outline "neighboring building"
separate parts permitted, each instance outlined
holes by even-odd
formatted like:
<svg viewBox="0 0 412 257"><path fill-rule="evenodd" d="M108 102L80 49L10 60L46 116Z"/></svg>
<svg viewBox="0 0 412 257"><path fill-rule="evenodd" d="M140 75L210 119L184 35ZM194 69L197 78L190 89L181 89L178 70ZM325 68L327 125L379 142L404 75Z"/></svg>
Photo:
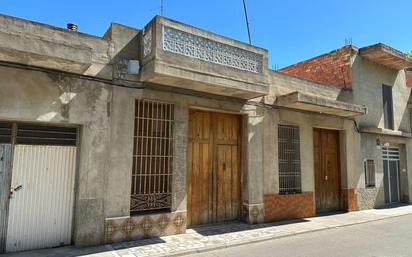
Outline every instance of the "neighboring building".
<svg viewBox="0 0 412 257"><path fill-rule="evenodd" d="M331 71L322 75L322 81L313 75L304 79L269 70L266 50L161 17L156 17L141 30L113 23L102 38L7 16L0 15L0 50L0 252L10 252L72 244L83 246L183 233L187 227L233 220L242 220L250 224L314 216L318 212L332 210L354 210L384 205L383 153L376 144L378 138L387 158L386 162L389 172L394 165L400 172L400 196L388 200L408 202L412 187L409 180L410 122L407 107L410 91L406 86L405 73L365 60L360 51L349 46L338 52L351 53L338 63L345 72L342 76ZM410 60L390 52L385 60L392 58L406 66L412 66ZM394 86L392 92L382 85ZM383 108L382 93L387 107ZM336 74L331 80L326 74Z"/></svg>
<svg viewBox="0 0 412 257"><path fill-rule="evenodd" d="M406 74L406 83L408 87L412 87L412 71L407 71Z"/></svg>
<svg viewBox="0 0 412 257"><path fill-rule="evenodd" d="M343 89L339 100L355 104L364 105L368 108L368 114L354 119L361 136L360 143L361 150L360 154L361 160L356 160L357 171L353 181L360 209L365 209L382 206L386 203L401 202L409 202L412 192L408 178L412 175L409 167L412 163L411 126L411 110L408 106L411 92L409 84L410 74L404 70L412 66L412 60L405 54L383 44L377 44L361 48L346 46L328 53L279 70L287 74L322 82L328 81L332 86ZM332 74L327 79L327 74Z"/></svg>

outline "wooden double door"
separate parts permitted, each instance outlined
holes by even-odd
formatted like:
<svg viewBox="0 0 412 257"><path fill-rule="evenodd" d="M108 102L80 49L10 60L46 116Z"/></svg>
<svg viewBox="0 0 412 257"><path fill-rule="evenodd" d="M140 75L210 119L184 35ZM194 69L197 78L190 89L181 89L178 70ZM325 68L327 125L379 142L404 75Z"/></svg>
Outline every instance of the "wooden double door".
<svg viewBox="0 0 412 257"><path fill-rule="evenodd" d="M240 214L241 190L241 135L241 116L230 114L212 112L200 110L190 110L189 117L188 151L187 180L187 195L188 225L192 226L226 221L238 219Z"/></svg>
<svg viewBox="0 0 412 257"><path fill-rule="evenodd" d="M340 166L339 147L339 131L315 128L313 131L314 157L315 190L316 206L317 212L321 212L339 210L341 209L341 186L340 188L341 180Z"/></svg>

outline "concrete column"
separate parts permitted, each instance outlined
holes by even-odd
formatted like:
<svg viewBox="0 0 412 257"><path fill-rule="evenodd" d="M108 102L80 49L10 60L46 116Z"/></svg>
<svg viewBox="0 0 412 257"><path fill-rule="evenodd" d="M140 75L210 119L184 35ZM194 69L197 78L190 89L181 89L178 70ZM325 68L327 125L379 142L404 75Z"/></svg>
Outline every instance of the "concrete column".
<svg viewBox="0 0 412 257"><path fill-rule="evenodd" d="M264 194L279 194L279 184L278 161L278 112L273 110L265 110L264 126L264 130L263 135L264 135L263 146L263 159L264 181Z"/></svg>
<svg viewBox="0 0 412 257"><path fill-rule="evenodd" d="M186 193L187 155L187 146L188 124L188 107L185 101L176 102L175 107L175 112L174 135L175 140L174 143L174 155L176 158L174 159L172 191L172 212L178 212L183 211L184 213L187 209L186 197L187 191Z"/></svg>
<svg viewBox="0 0 412 257"><path fill-rule="evenodd" d="M130 201L131 187L132 169L134 134L135 106L136 99L133 94L134 89L118 88L114 88L111 107L110 122L110 139L109 152L110 156L108 166L106 183L105 212L105 217L108 218L128 216L130 213Z"/></svg>
<svg viewBox="0 0 412 257"><path fill-rule="evenodd" d="M88 108L85 112L85 105L77 106L75 101L70 107L72 112L70 118L76 121L85 121L82 126L81 133L81 141L80 145L78 177L75 211L74 232L74 243L78 246L85 246L101 244L103 242L104 228L104 213L105 183L106 179L109 155L110 141L110 116L108 110L111 100L112 92L102 87L95 87L92 93L77 96L79 100L84 100ZM82 107L82 111L76 109Z"/></svg>
<svg viewBox="0 0 412 257"><path fill-rule="evenodd" d="M341 153L342 183L341 185L343 189L354 189L358 187L358 183L360 183L360 178L363 174L363 163L361 151L361 136L354 129L350 127L350 124L347 124L343 133L342 132L340 137L341 143L341 149L343 152ZM342 165L342 161L345 162Z"/></svg>
<svg viewBox="0 0 412 257"><path fill-rule="evenodd" d="M263 223L264 221L264 215L263 168L263 132L264 110L255 106L251 106L249 105L244 108L245 115L243 125L244 130L243 139L243 174L242 201L243 199L242 216L244 221L250 224Z"/></svg>

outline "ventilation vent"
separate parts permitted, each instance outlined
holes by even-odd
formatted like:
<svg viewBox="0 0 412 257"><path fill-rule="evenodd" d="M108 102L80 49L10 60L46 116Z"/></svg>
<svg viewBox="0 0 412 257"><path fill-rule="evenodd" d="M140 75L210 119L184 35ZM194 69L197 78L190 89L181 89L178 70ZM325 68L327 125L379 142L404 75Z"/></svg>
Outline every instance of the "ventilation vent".
<svg viewBox="0 0 412 257"><path fill-rule="evenodd" d="M5 143L10 144L12 141L12 123L0 122L0 143Z"/></svg>
<svg viewBox="0 0 412 257"><path fill-rule="evenodd" d="M16 144L41 145L53 145L74 146L76 145L77 129L75 128L64 127L54 126L50 126L27 124L18 124L17 127Z"/></svg>

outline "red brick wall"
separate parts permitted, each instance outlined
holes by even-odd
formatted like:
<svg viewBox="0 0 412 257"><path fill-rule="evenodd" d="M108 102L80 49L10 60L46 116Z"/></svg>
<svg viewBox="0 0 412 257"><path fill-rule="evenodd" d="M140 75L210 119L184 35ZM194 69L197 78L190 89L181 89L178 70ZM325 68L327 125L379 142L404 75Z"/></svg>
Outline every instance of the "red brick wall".
<svg viewBox="0 0 412 257"><path fill-rule="evenodd" d="M313 193L311 192L305 192L301 194L287 195L264 195L265 213L265 222L271 222L290 219L297 219L301 218L312 217L316 215Z"/></svg>
<svg viewBox="0 0 412 257"><path fill-rule="evenodd" d="M337 49L326 54L321 55L305 61L280 69L280 72L325 84L332 85L342 88L351 88L352 86L351 68L350 63L352 46L345 46L345 47Z"/></svg>
<svg viewBox="0 0 412 257"><path fill-rule="evenodd" d="M407 87L408 87L412 88L412 71L408 72L406 72L406 83Z"/></svg>
<svg viewBox="0 0 412 257"><path fill-rule="evenodd" d="M342 189L341 192L341 199L343 204L342 205L343 209L349 212L358 211L359 209L358 207L357 196L354 189Z"/></svg>

